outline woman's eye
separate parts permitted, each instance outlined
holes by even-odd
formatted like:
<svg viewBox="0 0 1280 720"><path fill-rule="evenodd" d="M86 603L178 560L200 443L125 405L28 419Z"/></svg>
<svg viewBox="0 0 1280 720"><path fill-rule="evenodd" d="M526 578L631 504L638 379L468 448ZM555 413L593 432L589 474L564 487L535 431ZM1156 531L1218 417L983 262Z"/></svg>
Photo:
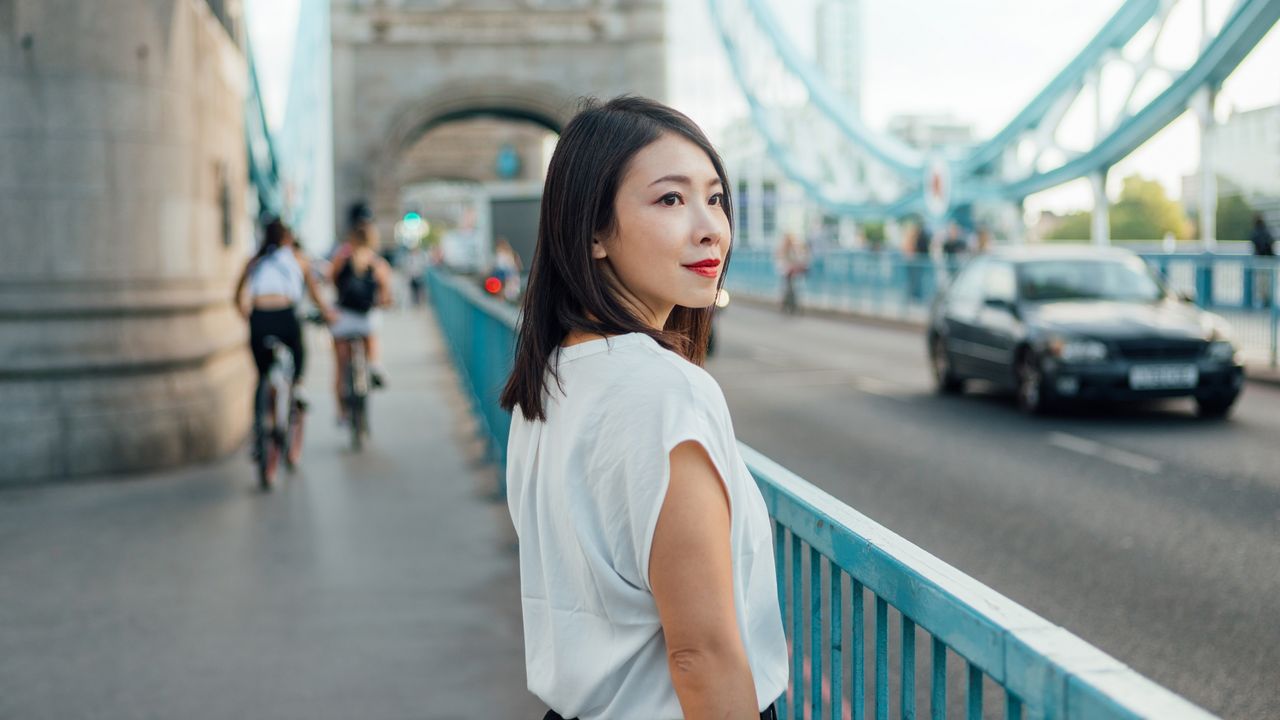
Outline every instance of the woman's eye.
<svg viewBox="0 0 1280 720"><path fill-rule="evenodd" d="M714 193L709 200L709 204L715 206L719 206L723 204L724 198L724 193Z"/></svg>
<svg viewBox="0 0 1280 720"><path fill-rule="evenodd" d="M678 193L672 192L660 197L659 202L664 205L669 207L673 207L680 203L682 199Z"/></svg>

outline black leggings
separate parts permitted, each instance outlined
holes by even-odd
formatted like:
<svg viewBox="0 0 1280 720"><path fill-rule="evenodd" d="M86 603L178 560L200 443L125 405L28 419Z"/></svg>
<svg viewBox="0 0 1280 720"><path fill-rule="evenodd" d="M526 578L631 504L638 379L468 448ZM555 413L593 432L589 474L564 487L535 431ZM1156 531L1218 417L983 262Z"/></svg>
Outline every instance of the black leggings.
<svg viewBox="0 0 1280 720"><path fill-rule="evenodd" d="M777 720L776 704L772 704L760 713L761 720ZM549 710L542 720L566 720L553 710Z"/></svg>
<svg viewBox="0 0 1280 720"><path fill-rule="evenodd" d="M294 309L291 307L274 310L254 309L250 316L250 345L260 380L265 377L273 361L273 353L266 345L266 337L274 336L288 347L293 357L295 382L301 380L305 366L305 353L303 348L301 326Z"/></svg>

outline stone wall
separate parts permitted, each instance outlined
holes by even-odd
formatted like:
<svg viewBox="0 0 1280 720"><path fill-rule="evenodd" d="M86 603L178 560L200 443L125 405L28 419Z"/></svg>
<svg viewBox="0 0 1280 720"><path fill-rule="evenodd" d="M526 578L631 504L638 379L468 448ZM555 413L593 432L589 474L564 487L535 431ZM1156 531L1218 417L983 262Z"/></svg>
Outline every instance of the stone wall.
<svg viewBox="0 0 1280 720"><path fill-rule="evenodd" d="M243 54L204 0L0 0L0 483L137 471L214 458L233 449L244 437L250 421L252 366L244 347L246 328L228 299L252 237L245 210L247 176L242 112L247 76Z"/></svg>

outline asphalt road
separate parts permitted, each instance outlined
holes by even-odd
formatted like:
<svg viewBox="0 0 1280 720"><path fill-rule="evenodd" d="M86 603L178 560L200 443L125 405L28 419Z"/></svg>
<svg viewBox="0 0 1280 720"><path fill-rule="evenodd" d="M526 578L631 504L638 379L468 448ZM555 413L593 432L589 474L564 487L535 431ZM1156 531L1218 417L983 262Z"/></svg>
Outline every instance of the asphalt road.
<svg viewBox="0 0 1280 720"><path fill-rule="evenodd" d="M1214 712L1228 718L1280 718L1280 399L1280 387L1250 383L1230 420L1223 422L1198 420L1188 400L1119 409L1083 409L1047 418L1028 418L1016 411L1011 399L981 387L959 398L934 394L919 332L817 317L785 318L772 310L736 304L719 320L719 353L707 366L724 388L739 438L897 533L1040 615L1070 630L1146 676Z"/></svg>

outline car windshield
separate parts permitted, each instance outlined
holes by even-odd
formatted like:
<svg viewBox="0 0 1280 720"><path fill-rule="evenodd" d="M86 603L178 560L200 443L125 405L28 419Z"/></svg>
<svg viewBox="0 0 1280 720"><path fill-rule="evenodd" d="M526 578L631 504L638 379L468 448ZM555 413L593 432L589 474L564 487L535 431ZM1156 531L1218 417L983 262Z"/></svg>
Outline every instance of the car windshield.
<svg viewBox="0 0 1280 720"><path fill-rule="evenodd" d="M1019 290L1023 298L1030 301L1091 300L1154 302L1164 297L1165 291L1142 260L1135 258L1127 260L1099 259L1095 260L1050 260L1022 263L1019 268Z"/></svg>

